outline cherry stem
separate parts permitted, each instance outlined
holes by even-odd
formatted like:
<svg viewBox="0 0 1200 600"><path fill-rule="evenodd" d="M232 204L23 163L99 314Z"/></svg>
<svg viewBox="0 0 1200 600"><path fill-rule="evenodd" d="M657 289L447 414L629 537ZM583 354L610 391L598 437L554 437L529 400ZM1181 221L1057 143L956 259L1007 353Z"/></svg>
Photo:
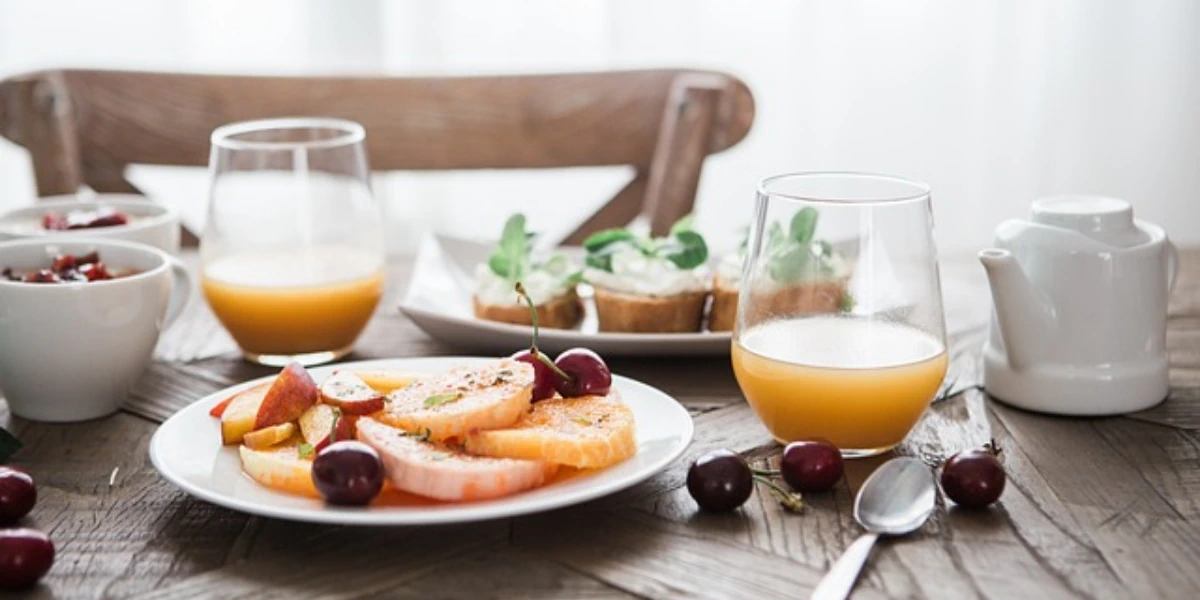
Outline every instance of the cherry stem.
<svg viewBox="0 0 1200 600"><path fill-rule="evenodd" d="M530 351L534 358L542 363L558 376L568 383L575 379L563 371L546 355L539 350L537 346L539 329L538 318L535 306L521 282L515 283L515 290L528 306L530 310L533 331Z"/></svg>
<svg viewBox="0 0 1200 600"><path fill-rule="evenodd" d="M805 509L805 505L800 494L785 489L772 479L756 474L752 476L754 480L767 486L778 502L787 510L791 512L801 512Z"/></svg>
<svg viewBox="0 0 1200 600"><path fill-rule="evenodd" d="M781 471L776 469L765 469L751 468L753 474L763 477L777 477L781 475Z"/></svg>
<svg viewBox="0 0 1200 600"><path fill-rule="evenodd" d="M990 442L984 444L984 449L994 456L999 456L1002 450L995 438L991 438Z"/></svg>

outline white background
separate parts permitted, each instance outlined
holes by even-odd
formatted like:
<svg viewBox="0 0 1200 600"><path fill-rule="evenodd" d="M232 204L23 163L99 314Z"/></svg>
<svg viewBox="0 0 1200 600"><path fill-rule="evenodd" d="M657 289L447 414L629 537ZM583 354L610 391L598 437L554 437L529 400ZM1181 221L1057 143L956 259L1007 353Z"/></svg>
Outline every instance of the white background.
<svg viewBox="0 0 1200 600"><path fill-rule="evenodd" d="M746 80L757 98L758 117L746 141L707 162L698 199L699 224L717 247L729 247L748 216L755 182L764 175L793 170L873 170L922 179L933 185L938 244L942 253L960 253L985 246L998 221L1027 214L1028 203L1039 195L1069 192L1103 193L1129 199L1140 217L1161 223L1178 242L1200 245L1200 3L1193 0L795 1L717 0L538 0L532 1L438 0L0 0L0 77L33 69L66 66L248 73L462 74L699 66L730 71ZM375 189L389 210L392 249L412 250L416 233L430 228L494 236L508 212L525 209L536 229L563 233L618 188L626 174L622 169L376 175ZM204 170L133 167L133 181L160 200L184 206L192 221L202 220L206 193ZM30 203L34 192L28 159L20 148L0 141L0 209Z"/></svg>

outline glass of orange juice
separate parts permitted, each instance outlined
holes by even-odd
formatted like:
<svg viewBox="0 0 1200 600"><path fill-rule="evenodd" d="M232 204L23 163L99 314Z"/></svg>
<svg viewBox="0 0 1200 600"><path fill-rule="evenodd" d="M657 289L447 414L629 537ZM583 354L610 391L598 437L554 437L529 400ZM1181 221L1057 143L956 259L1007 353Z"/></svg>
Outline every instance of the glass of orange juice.
<svg viewBox="0 0 1200 600"><path fill-rule="evenodd" d="M948 366L943 309L933 236L930 193L927 185L895 177L860 173L796 173L767 178L760 183L745 255L732 348L732 364L740 387L757 416L779 442L822 438L836 445L847 458L883 453L901 442L922 416L939 389Z"/></svg>
<svg viewBox="0 0 1200 600"><path fill-rule="evenodd" d="M277 367L293 360L309 366L335 360L349 353L379 302L384 290L384 253L381 211L371 192L363 126L351 121L325 118L291 118L253 121L222 126L212 133L210 204L200 250L202 288L209 305L250 361Z"/></svg>

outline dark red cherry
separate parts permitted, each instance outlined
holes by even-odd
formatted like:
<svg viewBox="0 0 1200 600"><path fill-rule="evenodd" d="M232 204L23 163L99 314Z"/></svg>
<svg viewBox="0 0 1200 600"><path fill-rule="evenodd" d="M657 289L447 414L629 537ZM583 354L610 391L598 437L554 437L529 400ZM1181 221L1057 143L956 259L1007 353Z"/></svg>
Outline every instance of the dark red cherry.
<svg viewBox="0 0 1200 600"><path fill-rule="evenodd" d="M687 477L687 488L691 496L702 509L713 512L726 512L734 510L744 504L753 490L753 473L743 458L730 450L721 449L709 452L696 459L689 469Z"/></svg>
<svg viewBox="0 0 1200 600"><path fill-rule="evenodd" d="M792 489L802 492L817 492L829 490L841 479L844 469L843 459L837 447L823 441L795 441L786 446L781 459L780 470L783 479Z"/></svg>
<svg viewBox="0 0 1200 600"><path fill-rule="evenodd" d="M983 508L998 500L1004 489L1006 481L1005 472L997 457L993 446L983 449L968 450L954 455L943 464L940 481L943 490L948 497L956 503L967 508Z"/></svg>
<svg viewBox="0 0 1200 600"><path fill-rule="evenodd" d="M0 529L0 590L18 590L31 587L38 582L52 566L55 550L53 543L44 533L29 528Z"/></svg>
<svg viewBox="0 0 1200 600"><path fill-rule="evenodd" d="M37 495L35 482L29 474L21 470L5 466L0 466L0 524L12 523L20 519L29 513L36 503Z"/></svg>
<svg viewBox="0 0 1200 600"><path fill-rule="evenodd" d="M568 376L569 380L557 380L557 390L565 398L593 395L607 395L611 389L612 377L610 369L600 356L591 350L584 348L574 348L563 352L554 361L556 366Z"/></svg>
<svg viewBox="0 0 1200 600"><path fill-rule="evenodd" d="M553 397L556 392L558 377L550 367L536 357L530 349L524 349L512 354L511 359L530 364L534 371L534 379L532 401L536 402Z"/></svg>

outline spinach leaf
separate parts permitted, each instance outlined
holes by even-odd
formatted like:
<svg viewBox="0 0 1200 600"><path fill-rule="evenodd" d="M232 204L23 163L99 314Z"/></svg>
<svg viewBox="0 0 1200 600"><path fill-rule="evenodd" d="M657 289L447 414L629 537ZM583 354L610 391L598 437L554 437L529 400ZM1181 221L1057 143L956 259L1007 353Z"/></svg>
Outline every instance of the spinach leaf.
<svg viewBox="0 0 1200 600"><path fill-rule="evenodd" d="M514 283L520 280L530 268L530 240L532 236L525 231L526 221L524 214L517 213L510 217L506 222L497 248L488 258L489 268L497 275L509 281Z"/></svg>
<svg viewBox="0 0 1200 600"><path fill-rule="evenodd" d="M689 270L704 264L708 257L708 251L704 238L696 232L688 230L684 230L675 233L671 243L664 247L668 250L663 257L672 262L678 269Z"/></svg>
<svg viewBox="0 0 1200 600"><path fill-rule="evenodd" d="M817 211L811 207L805 207L796 213L791 220L789 228L789 236L791 240L801 245L805 245L811 241L816 228L818 215Z"/></svg>

